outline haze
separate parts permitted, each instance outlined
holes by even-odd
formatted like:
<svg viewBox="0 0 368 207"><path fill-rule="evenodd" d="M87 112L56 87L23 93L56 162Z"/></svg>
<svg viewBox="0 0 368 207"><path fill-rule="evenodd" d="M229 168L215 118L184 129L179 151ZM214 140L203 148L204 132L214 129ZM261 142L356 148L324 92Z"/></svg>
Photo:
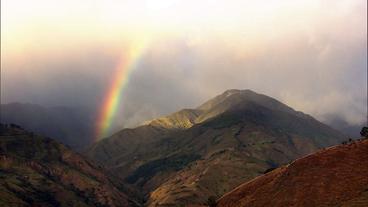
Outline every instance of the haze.
<svg viewBox="0 0 368 207"><path fill-rule="evenodd" d="M46 105L85 106L94 114L98 112L109 87L121 55L132 42L148 41L129 76L112 129L135 126L143 121L187 107L194 107L206 100L230 88L249 89L272 96L297 109L313 115L324 122L331 117L338 117L354 125L366 122L367 86L367 2L363 0L319 1L315 0L295 1L242 1L146 0L125 1L103 0L88 1L22 0L3 0L1 6L1 103L24 102Z"/></svg>

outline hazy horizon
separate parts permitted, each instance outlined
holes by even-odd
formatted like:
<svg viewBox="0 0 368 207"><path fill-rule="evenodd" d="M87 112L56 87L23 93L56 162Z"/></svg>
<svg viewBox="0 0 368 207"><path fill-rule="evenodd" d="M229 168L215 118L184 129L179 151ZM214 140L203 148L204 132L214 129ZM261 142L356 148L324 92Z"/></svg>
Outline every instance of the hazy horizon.
<svg viewBox="0 0 368 207"><path fill-rule="evenodd" d="M111 129L134 126L143 121L184 108L192 108L228 89L249 89L275 98L297 110L310 114L322 121L335 116L355 125L367 122L367 2L362 0L326 1L202 1L130 1L56 1L36 0L31 2L23 0L9 0L1 2L1 103L17 102L38 104L48 106L86 106L93 113L100 113L122 60L122 54L138 51L119 89L120 100L111 123Z"/></svg>

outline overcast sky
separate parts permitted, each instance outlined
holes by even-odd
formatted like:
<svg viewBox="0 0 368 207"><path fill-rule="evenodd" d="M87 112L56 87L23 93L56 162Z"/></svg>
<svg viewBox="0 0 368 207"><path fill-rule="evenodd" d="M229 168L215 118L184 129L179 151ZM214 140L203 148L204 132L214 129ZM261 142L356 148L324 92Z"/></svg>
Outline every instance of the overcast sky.
<svg viewBox="0 0 368 207"><path fill-rule="evenodd" d="M136 63L127 83L113 128L134 126L143 121L184 108L195 107L229 88L250 89L276 98L294 108L310 114L323 121L333 115L341 118L352 124L360 124L366 121L367 87L367 1L363 0L247 1L236 0L200 1L189 0L127 1L90 1L18 0L3 0L1 4L1 103L24 102L53 106L58 105L74 106L79 105L91 108L91 113L97 113L108 90L121 54L130 41L149 36L149 41Z"/></svg>

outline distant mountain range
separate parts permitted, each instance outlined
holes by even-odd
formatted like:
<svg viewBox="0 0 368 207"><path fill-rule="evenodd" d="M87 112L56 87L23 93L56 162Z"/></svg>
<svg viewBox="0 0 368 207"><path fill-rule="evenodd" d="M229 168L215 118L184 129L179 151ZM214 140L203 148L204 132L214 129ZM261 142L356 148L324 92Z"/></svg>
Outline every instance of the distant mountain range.
<svg viewBox="0 0 368 207"><path fill-rule="evenodd" d="M90 144L93 136L95 125L95 119L87 109L81 107L77 108L65 107L45 107L33 104L15 103L9 104L2 104L0 108L0 119L1 123L12 123L20 125L24 128L42 135L52 137L65 144L70 146L75 149L81 150Z"/></svg>
<svg viewBox="0 0 368 207"><path fill-rule="evenodd" d="M84 107L68 107L64 106L56 107L47 107L35 104L23 103L0 104L0 123L15 123L27 129L45 136L52 137L76 150L81 151L90 145L95 135L95 128L96 118L94 114L91 110ZM217 108L203 114L204 109L209 108L212 103L207 103L196 109L184 109L169 116L160 118L150 121L145 122L146 126L148 123L152 126L159 126L165 128L170 128L183 129L192 127L193 125L209 118L226 109L227 106L221 104L222 109ZM359 133L363 125L352 125L338 117L331 115L325 123L346 135L352 138L359 137ZM234 93L239 90L229 90L227 95ZM215 101L221 101L221 98L227 98L223 96ZM235 100L227 100L231 102Z"/></svg>
<svg viewBox="0 0 368 207"><path fill-rule="evenodd" d="M328 125L333 127L333 128L337 129L343 133L351 138L361 137L360 136L360 132L362 128L363 127L368 123L355 124L351 124L341 118L334 116L330 115L332 116L329 116L327 121L326 122Z"/></svg>
<svg viewBox="0 0 368 207"><path fill-rule="evenodd" d="M296 111L275 99L249 90L229 90L193 109L184 109L170 115L152 120L136 128L122 130L107 138L93 144L80 155L57 141L29 131L37 132L53 137L64 143L70 143L74 149L81 149L82 145L89 143L89 133L95 120L85 111L61 107L49 108L26 104L10 104L1 106L1 118L9 123L24 124L27 131L16 125L0 125L0 206L148 206L152 207L185 206L275 206L311 206L323 206L367 204L366 191L368 172L365 168L367 157L367 141L358 141L331 148L327 147L347 142L347 136L318 121L309 115Z"/></svg>
<svg viewBox="0 0 368 207"><path fill-rule="evenodd" d="M109 169L117 174L128 183L133 184L145 194L147 199L146 206L172 206L205 205L210 197L218 198L238 185L264 173L267 169L277 167L324 147L334 145L346 139L344 135L306 114L299 112L272 98L249 90L229 90L194 109L185 109L167 116L153 120L142 126L132 129L125 129L93 145L85 154L92 159L104 165Z"/></svg>

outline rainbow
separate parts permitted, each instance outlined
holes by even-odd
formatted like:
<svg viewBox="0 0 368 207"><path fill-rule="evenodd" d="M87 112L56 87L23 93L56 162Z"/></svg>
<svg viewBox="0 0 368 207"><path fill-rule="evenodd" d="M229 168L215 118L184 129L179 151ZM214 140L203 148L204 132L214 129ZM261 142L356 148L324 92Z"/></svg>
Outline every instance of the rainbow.
<svg viewBox="0 0 368 207"><path fill-rule="evenodd" d="M97 129L96 136L94 141L98 141L108 135L107 134L115 117L117 110L120 105L120 103L123 91L127 84L129 79L130 74L135 67L137 63L147 47L147 40L143 40L138 41L130 42L129 47L125 49L121 56L118 64L115 70L116 71L114 75L110 86L103 101L102 106L100 110L97 125Z"/></svg>

